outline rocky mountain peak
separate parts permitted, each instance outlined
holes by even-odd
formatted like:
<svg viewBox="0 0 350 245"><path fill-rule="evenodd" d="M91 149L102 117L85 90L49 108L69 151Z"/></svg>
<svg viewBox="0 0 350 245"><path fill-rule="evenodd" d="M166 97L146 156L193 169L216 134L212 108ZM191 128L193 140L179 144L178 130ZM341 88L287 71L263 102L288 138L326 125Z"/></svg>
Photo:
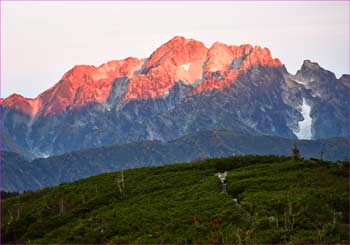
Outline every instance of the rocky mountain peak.
<svg viewBox="0 0 350 245"><path fill-rule="evenodd" d="M320 83L327 83L332 82L336 80L336 77L334 73L324 69L318 63L310 61L311 60L304 60L304 61L300 69L296 72L296 77L301 80L307 80L312 83L313 82L317 81Z"/></svg>
<svg viewBox="0 0 350 245"><path fill-rule="evenodd" d="M1 105L5 107L13 109L20 112L24 114L33 115L34 115L38 112L40 100L36 98L35 99L27 98L26 98L21 95L15 93L6 98L1 100Z"/></svg>
<svg viewBox="0 0 350 245"><path fill-rule="evenodd" d="M177 36L172 39L157 49L146 62L142 74L134 76L130 81L127 91L123 98L127 101L132 100L158 98L166 95L171 88L179 81L189 84L193 84L198 80L202 79L203 67L207 57L207 49L202 42Z"/></svg>
<svg viewBox="0 0 350 245"><path fill-rule="evenodd" d="M6 106L7 107L15 107L17 103L18 104L24 103L26 102L26 98L23 97L23 96L16 93L14 93L12 94L6 98L2 100L2 105Z"/></svg>
<svg viewBox="0 0 350 245"><path fill-rule="evenodd" d="M161 64L164 64L178 66L183 64L187 64L189 62L197 60L201 60L206 55L207 49L202 42L191 39L187 39L183 37L177 36L172 39L158 48L154 51L145 65L146 70Z"/></svg>
<svg viewBox="0 0 350 245"><path fill-rule="evenodd" d="M1 101L1 106L8 149L14 149L18 146L34 155L43 156L111 144L153 139L164 141L175 139L186 134L202 130L222 128L249 134L273 135L295 139L300 131L299 122L305 121L310 122L307 126L313 138L321 138L348 135L349 115L348 94L349 76L345 75L339 79L316 63L307 60L295 76L288 73L279 59L273 58L269 49L248 44L240 45L229 45L217 42L207 49L200 41L180 37L176 37L157 49L146 59L129 58L122 60L113 60L99 66L80 65L72 68L51 88L41 94L35 99L28 99L18 95L13 95Z"/></svg>
<svg viewBox="0 0 350 245"><path fill-rule="evenodd" d="M120 78L126 78L125 88L120 96L123 101L157 99L166 97L175 84L180 82L193 87L190 95L198 94L231 86L245 72L255 67L284 67L279 59L273 58L269 49L258 46L253 46L248 44L238 45L232 45L216 42L209 48L199 41L176 36L158 48L146 59L140 59L132 57L122 60L116 60L110 61L97 67L89 65L78 65L63 75L60 81L51 88L39 95L36 100L32 100L15 96L0 104L16 108L15 104L22 105L22 111L28 114L39 113L44 116L56 115L88 104L105 103L109 98L113 85ZM324 70L316 63L306 60L298 73L302 82L310 78L320 81L319 76L328 76L333 73Z"/></svg>
<svg viewBox="0 0 350 245"><path fill-rule="evenodd" d="M129 81L123 100L127 101L159 98L168 94L169 90L179 81L196 87L192 94L204 92L229 86L237 77L241 73L256 65L271 66L280 66L281 62L277 59L273 59L269 50L258 46L254 47L248 44L238 46L234 45L227 45L216 41L208 50L202 42L180 36L176 36L154 51L148 59L139 59L131 57L123 60L116 60L110 61L97 67L90 65L77 65L63 75L60 81L52 87L38 96L39 103L35 104L36 109L22 109L24 113L30 114L39 112L45 116L60 114L67 110L76 108L93 103L103 103L107 101L114 82L117 78L127 77ZM24 104L25 98L18 98L18 103ZM8 103L8 106L15 104L15 96L12 103ZM29 107L33 103L28 100Z"/></svg>
<svg viewBox="0 0 350 245"><path fill-rule="evenodd" d="M283 65L281 61L277 58L273 59L271 53L268 48L264 48L259 46L255 46L251 52L250 52L242 65L243 70L244 69L248 69L252 67L253 66L258 65L274 67L279 67Z"/></svg>
<svg viewBox="0 0 350 245"><path fill-rule="evenodd" d="M301 67L301 71L312 70L317 70L321 69L320 65L316 62L311 62L313 61L306 59L308 60L304 60L303 63Z"/></svg>
<svg viewBox="0 0 350 245"><path fill-rule="evenodd" d="M343 74L339 79L345 86L349 88L350 86L350 75L348 74Z"/></svg>
<svg viewBox="0 0 350 245"><path fill-rule="evenodd" d="M248 70L255 66L278 67L282 67L283 65L279 59L274 59L270 53L269 49L258 46L253 47L250 45L230 46L217 42L212 45L213 46L209 49L207 63L205 69L206 73L205 74L206 79L197 87L191 92L192 95L210 91L212 90L219 89L232 85L238 77Z"/></svg>
<svg viewBox="0 0 350 245"><path fill-rule="evenodd" d="M115 79L122 77L127 77L131 78L135 72L139 70L145 60L131 57L124 60L114 60L101 65L99 67L84 65L80 65L76 66L66 73L56 85L39 96L43 102L43 115L54 115L64 112L68 107L72 109L80 107L87 104L98 103L104 103L108 98Z"/></svg>
<svg viewBox="0 0 350 245"><path fill-rule="evenodd" d="M235 81L238 75L256 65L271 66L280 66L281 62L277 59L273 59L269 50L258 46L254 47L248 44L240 45L228 45L218 42L214 43L208 50L202 42L180 36L176 36L154 51L148 59L139 59L131 57L123 60L116 60L110 61L97 67L90 65L77 65L63 75L60 81L52 87L38 96L39 103L34 104L35 109L22 109L24 113L30 114L34 111L45 116L56 115L64 112L68 109L78 108L85 105L95 103L103 103L107 101L114 83L119 78L125 77L129 79L128 85L122 97L123 101L153 99L167 95L178 81L195 87L191 94L200 93L229 86ZM18 98L19 104L28 99ZM13 102L8 104L15 104L16 98L12 98ZM33 103L28 100L29 107Z"/></svg>
<svg viewBox="0 0 350 245"><path fill-rule="evenodd" d="M62 80L65 80L73 83L76 82L79 84L83 82L86 78L86 76L90 73L95 69L97 69L93 66L91 65L77 65L63 75Z"/></svg>

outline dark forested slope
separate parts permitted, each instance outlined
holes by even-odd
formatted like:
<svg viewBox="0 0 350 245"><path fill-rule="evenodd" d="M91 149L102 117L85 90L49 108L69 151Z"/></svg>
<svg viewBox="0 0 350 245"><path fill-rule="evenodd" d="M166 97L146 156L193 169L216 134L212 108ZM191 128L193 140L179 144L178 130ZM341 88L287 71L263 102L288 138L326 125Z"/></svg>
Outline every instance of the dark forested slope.
<svg viewBox="0 0 350 245"><path fill-rule="evenodd" d="M235 132L224 130L213 130L211 131L203 131L182 137L171 142L147 141L90 149L47 158L37 159L31 162L27 162L18 155L6 152L2 153L2 169L4 177L2 187L4 191L12 191L33 190L48 186L54 186L64 182L69 182L99 174L129 168L158 165L179 162L188 162L199 159L249 154L258 155L290 155L292 146L296 144L304 158L314 157L319 158L322 151L324 160L342 160L348 157L349 139L345 138L335 138L320 140L293 140L270 136L261 136L245 135Z"/></svg>

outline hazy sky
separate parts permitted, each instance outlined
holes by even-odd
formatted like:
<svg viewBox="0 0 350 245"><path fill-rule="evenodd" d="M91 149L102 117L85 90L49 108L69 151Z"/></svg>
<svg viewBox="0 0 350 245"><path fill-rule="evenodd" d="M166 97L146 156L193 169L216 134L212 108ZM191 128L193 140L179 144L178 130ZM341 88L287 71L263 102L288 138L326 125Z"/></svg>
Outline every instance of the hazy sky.
<svg viewBox="0 0 350 245"><path fill-rule="evenodd" d="M65 72L77 64L99 65L110 60L121 59L131 56L138 57L148 57L156 48L176 35L202 40L208 48L216 41L232 44L247 43L269 47L274 57L280 58L290 72L295 73L305 59L316 61L325 68L333 71L338 75L349 72L349 2L231 2L94 2L78 2L74 3L54 2L5 2L1 1L1 98L13 93L19 93L28 97L34 97L57 82Z"/></svg>

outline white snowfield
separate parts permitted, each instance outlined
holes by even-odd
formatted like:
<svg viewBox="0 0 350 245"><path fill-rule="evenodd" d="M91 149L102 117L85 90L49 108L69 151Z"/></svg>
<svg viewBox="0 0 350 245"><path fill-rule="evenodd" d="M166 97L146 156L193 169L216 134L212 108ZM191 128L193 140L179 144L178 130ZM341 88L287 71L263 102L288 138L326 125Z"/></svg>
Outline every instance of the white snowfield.
<svg viewBox="0 0 350 245"><path fill-rule="evenodd" d="M302 111L301 112L303 116L304 120L298 122L299 128L299 132L294 132L298 139L311 139L311 131L312 119L310 114L311 112L311 107L306 101L304 97L303 100L301 108Z"/></svg>
<svg viewBox="0 0 350 245"><path fill-rule="evenodd" d="M181 65L181 66L185 71L189 71L189 70L191 63L189 63L185 64Z"/></svg>
<svg viewBox="0 0 350 245"><path fill-rule="evenodd" d="M300 81L295 79L296 80L292 80L295 82L299 84L306 85L306 83Z"/></svg>

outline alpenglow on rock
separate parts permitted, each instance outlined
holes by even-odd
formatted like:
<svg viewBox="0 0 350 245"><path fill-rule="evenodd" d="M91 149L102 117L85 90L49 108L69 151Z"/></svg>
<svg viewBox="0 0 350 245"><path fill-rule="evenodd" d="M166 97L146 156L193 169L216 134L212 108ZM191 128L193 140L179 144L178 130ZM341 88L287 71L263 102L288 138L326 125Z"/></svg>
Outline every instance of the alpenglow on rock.
<svg viewBox="0 0 350 245"><path fill-rule="evenodd" d="M306 119L301 109L304 101L309 107L309 138L314 139L349 135L350 116L349 111L350 105L349 101L350 75L344 75L338 80L333 73L322 68L316 63L306 60L295 75L289 74L281 61L272 57L269 49L247 44L236 46L216 42L208 49L202 42L181 37L175 37L155 50L148 58L140 59L131 57L123 60L111 61L99 66L79 65L72 68L51 88L45 91L32 100L15 94L0 101L3 118L2 149L17 152L29 158L58 154L81 149L146 140L169 141L185 135L203 130L224 129L252 135L271 135L294 139L301 134L300 124Z"/></svg>

